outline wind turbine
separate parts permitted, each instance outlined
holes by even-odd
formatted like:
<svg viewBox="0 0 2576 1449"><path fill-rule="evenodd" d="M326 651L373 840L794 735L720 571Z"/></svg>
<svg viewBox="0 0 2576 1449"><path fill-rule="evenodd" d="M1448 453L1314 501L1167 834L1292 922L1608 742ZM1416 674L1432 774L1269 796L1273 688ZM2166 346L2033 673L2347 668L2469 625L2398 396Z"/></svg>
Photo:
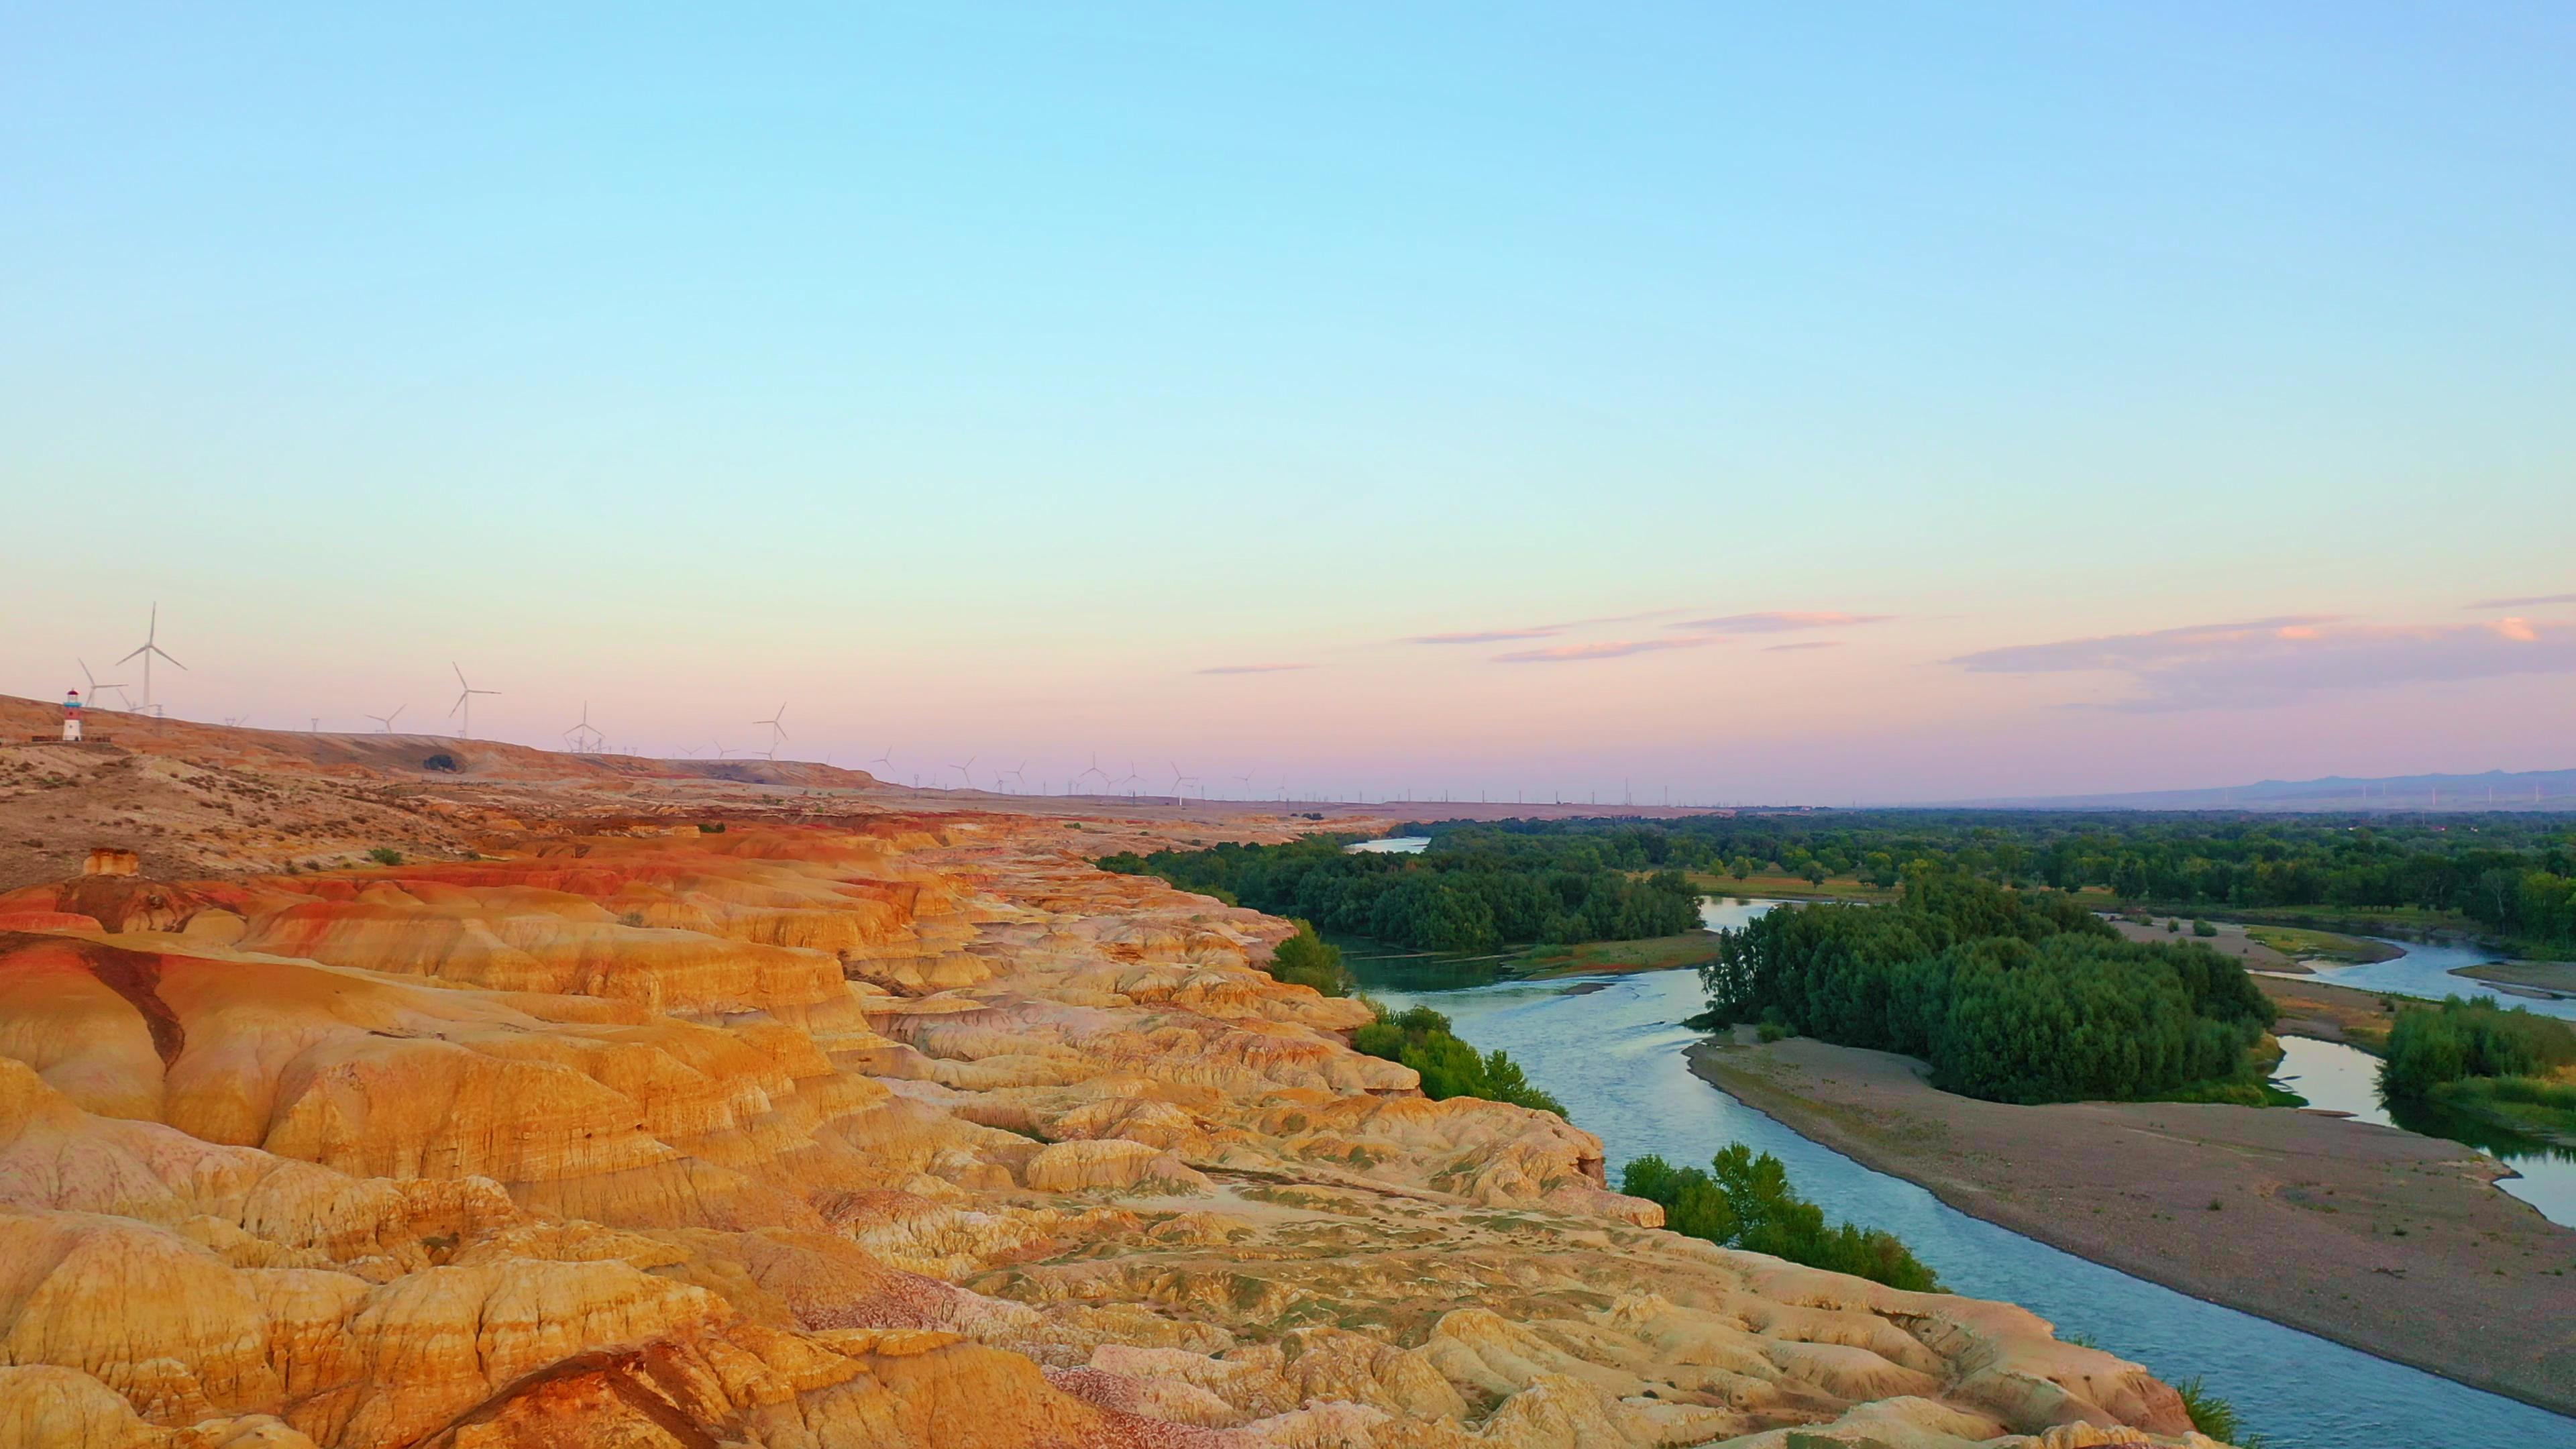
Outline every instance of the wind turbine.
<svg viewBox="0 0 2576 1449"><path fill-rule="evenodd" d="M889 772L892 768L892 746L890 743L880 756L869 762L869 772L877 775L876 766L884 766ZM878 774L878 779L886 779L886 775Z"/></svg>
<svg viewBox="0 0 2576 1449"><path fill-rule="evenodd" d="M1252 780L1257 770L1229 776L1237 781L1242 793L1241 798L1248 798Z"/></svg>
<svg viewBox="0 0 2576 1449"><path fill-rule="evenodd" d="M185 671L187 667L168 654L157 645L157 600L152 605L146 640L137 649L117 662L121 664L139 657L143 660L143 690L142 711L160 717L155 708L152 696L152 661L155 656Z"/></svg>
<svg viewBox="0 0 2576 1449"><path fill-rule="evenodd" d="M782 726L785 702L782 702L772 717L750 723L769 727L772 732L772 739L765 758L775 761L776 748L788 735Z"/></svg>
<svg viewBox="0 0 2576 1449"><path fill-rule="evenodd" d="M125 697L123 684L116 682L102 684L96 681L85 661L80 661L76 659L87 683L87 692L84 696L93 707L100 707L101 694L103 690L114 689L118 691L121 698ZM131 707L129 699L127 708Z"/></svg>
<svg viewBox="0 0 2576 1449"><path fill-rule="evenodd" d="M379 734L390 734L392 723L403 711L404 707L399 707L387 716L364 715L380 725Z"/></svg>
<svg viewBox="0 0 2576 1449"><path fill-rule="evenodd" d="M1176 762L1170 762L1173 773L1173 785L1176 803L1180 803L1185 798L1184 785L1198 782L1198 777L1185 775L1179 769Z"/></svg>
<svg viewBox="0 0 2576 1449"><path fill-rule="evenodd" d="M459 681L461 690L456 703L451 709L451 718L461 717L461 733L459 738L470 740L470 700L476 695L498 695L498 691L475 689L461 673L461 667L451 660L451 666Z"/></svg>
<svg viewBox="0 0 2576 1449"><path fill-rule="evenodd" d="M1133 784L1140 781L1144 778L1135 769L1134 763L1131 762L1130 772L1123 779L1113 782L1109 788L1114 791L1120 786ZM1134 792L1130 789L1128 793L1132 800Z"/></svg>
<svg viewBox="0 0 2576 1449"><path fill-rule="evenodd" d="M1077 784L1094 775L1098 776L1102 783L1104 789L1114 790L1115 786L1110 777L1097 765L1096 750L1090 755L1090 763L1085 769L1074 776L1071 784Z"/></svg>
<svg viewBox="0 0 2576 1449"><path fill-rule="evenodd" d="M724 746L719 740L711 742L711 746L716 752L719 760L732 758L732 752L729 748Z"/></svg>
<svg viewBox="0 0 2576 1449"><path fill-rule="evenodd" d="M971 774L971 766L979 756L970 755L967 761L962 764L950 764L947 768L957 770L960 774L966 789L973 789Z"/></svg>
<svg viewBox="0 0 2576 1449"><path fill-rule="evenodd" d="M683 757L694 758L701 746L689 745L682 745L678 747Z"/></svg>
<svg viewBox="0 0 2576 1449"><path fill-rule="evenodd" d="M605 737L587 721L587 701L583 705L579 722L563 733L572 753L600 753ZM586 736L590 748L584 749Z"/></svg>
<svg viewBox="0 0 2576 1449"><path fill-rule="evenodd" d="M1025 793L1025 780L1024 771L1026 762L1025 758L1018 767L1008 771L999 772L996 777L997 781L1001 778L1010 778L1016 780L1020 786L1020 790L1014 793Z"/></svg>

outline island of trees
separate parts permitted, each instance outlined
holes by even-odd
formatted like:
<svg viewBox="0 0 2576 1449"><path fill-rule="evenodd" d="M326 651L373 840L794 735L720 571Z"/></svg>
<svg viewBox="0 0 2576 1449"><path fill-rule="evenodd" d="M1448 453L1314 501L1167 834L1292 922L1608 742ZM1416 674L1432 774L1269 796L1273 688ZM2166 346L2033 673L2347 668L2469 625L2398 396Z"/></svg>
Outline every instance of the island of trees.
<svg viewBox="0 0 2576 1449"><path fill-rule="evenodd" d="M2261 1102L2265 1091L2252 1054L2274 1017L2274 1008L2237 963L2199 944L2134 944L2062 892L2010 890L1959 874L1919 874L1892 907L1825 904L1775 910L1724 936L1718 959L1700 969L1710 999L1709 1026L1755 1021L1836 1043L1908 1054L1931 1063L1934 1085L1966 1095L2009 1102L2181 1097Z"/></svg>

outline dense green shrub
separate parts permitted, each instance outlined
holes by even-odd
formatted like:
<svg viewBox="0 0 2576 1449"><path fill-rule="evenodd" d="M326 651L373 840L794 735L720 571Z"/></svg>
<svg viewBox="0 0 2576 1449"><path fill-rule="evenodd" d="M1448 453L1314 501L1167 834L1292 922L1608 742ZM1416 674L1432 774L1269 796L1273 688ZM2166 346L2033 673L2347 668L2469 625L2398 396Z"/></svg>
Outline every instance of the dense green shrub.
<svg viewBox="0 0 2576 1449"><path fill-rule="evenodd" d="M1936 1086L1992 1100L2027 1102L2152 1096L2241 1075L2274 1010L2238 964L2200 945L2130 943L2062 893L2009 891L1952 875L1917 875L1896 907L1820 905L1775 910L1723 938L1718 959L1701 968L1714 1024L1767 1019L1830 1042L1912 1054L1932 1063Z"/></svg>
<svg viewBox="0 0 2576 1449"><path fill-rule="evenodd" d="M1339 948L1323 941L1308 921L1294 921L1296 933L1278 945L1268 966L1269 973L1279 981L1308 986L1327 996L1339 997L1348 994L1349 980Z"/></svg>
<svg viewBox="0 0 2576 1449"><path fill-rule="evenodd" d="M403 863L404 857L399 850L385 846L379 846L370 849L367 853L369 859L383 866L397 866Z"/></svg>
<svg viewBox="0 0 2576 1449"><path fill-rule="evenodd" d="M1655 1155L1635 1159L1623 1170L1622 1191L1664 1205L1667 1227L1690 1236L1915 1291L1939 1291L1939 1278L1892 1234L1845 1223L1827 1227L1822 1210L1793 1192L1782 1164L1768 1152L1756 1157L1744 1144L1734 1144L1715 1155L1710 1170L1674 1168Z"/></svg>
<svg viewBox="0 0 2576 1449"><path fill-rule="evenodd" d="M2381 1087L2392 1097L2420 1101L2440 1085L2471 1078L2536 1078L2576 1061L2576 1029L2521 1008L2503 1009L2491 996L2466 1000L2452 995L2436 1006L2408 1006L2400 1011L2392 1027L2380 1073Z"/></svg>
<svg viewBox="0 0 2576 1449"><path fill-rule="evenodd" d="M1420 1074L1423 1093L1436 1101L1464 1095L1567 1115L1557 1098L1529 1084L1521 1067L1498 1048L1480 1057L1473 1047L1453 1034L1448 1017L1420 1005L1395 1014L1381 1006L1375 1021L1355 1031L1352 1046L1366 1054L1400 1062Z"/></svg>

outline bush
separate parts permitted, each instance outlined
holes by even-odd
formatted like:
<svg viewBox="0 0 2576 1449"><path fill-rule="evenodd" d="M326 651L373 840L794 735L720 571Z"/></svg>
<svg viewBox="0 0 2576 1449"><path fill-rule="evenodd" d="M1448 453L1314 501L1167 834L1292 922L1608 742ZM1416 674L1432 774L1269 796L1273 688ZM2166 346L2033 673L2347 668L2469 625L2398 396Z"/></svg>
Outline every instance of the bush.
<svg viewBox="0 0 2576 1449"><path fill-rule="evenodd" d="M1393 1014L1380 1005L1377 1020L1356 1030L1351 1044L1363 1053L1398 1062L1417 1071L1424 1094L1435 1101L1463 1095L1567 1115L1559 1100L1528 1083L1522 1068L1499 1049L1479 1056L1473 1047L1453 1034L1447 1017L1429 1008L1418 1006Z"/></svg>
<svg viewBox="0 0 2576 1449"><path fill-rule="evenodd" d="M370 849L367 853L369 859L383 866L399 866L404 862L404 856L399 850L385 846L379 846Z"/></svg>
<svg viewBox="0 0 2576 1449"><path fill-rule="evenodd" d="M2208 920L2196 918L2192 923L2192 932L2195 937L2204 938L2214 938L2219 934L2215 925Z"/></svg>
<svg viewBox="0 0 2576 1449"><path fill-rule="evenodd" d="M1327 997L1347 996L1349 981L1339 948L1323 941L1309 922L1297 920L1295 934L1278 945L1268 966L1269 974L1281 982L1309 986Z"/></svg>
<svg viewBox="0 0 2576 1449"><path fill-rule="evenodd" d="M2501 1009L2492 996L2465 1000L2453 995L2435 1007L2406 1006L2392 1024L2379 1084L2391 1097L2421 1101L2437 1086L2467 1078L2543 1077L2576 1061L2576 1029L2523 1008Z"/></svg>
<svg viewBox="0 0 2576 1449"><path fill-rule="evenodd" d="M1821 1209L1793 1192L1782 1164L1768 1152L1756 1157L1743 1143L1719 1151L1708 1170L1672 1167L1657 1156L1639 1157L1623 1170L1621 1191L1663 1204L1668 1228L1687 1235L1913 1291L1939 1292L1938 1276L1892 1234L1845 1223L1827 1227Z"/></svg>
<svg viewBox="0 0 2576 1449"><path fill-rule="evenodd" d="M445 752L438 752L422 760L422 768L427 771L446 773L456 773L461 771L462 766L454 756Z"/></svg>

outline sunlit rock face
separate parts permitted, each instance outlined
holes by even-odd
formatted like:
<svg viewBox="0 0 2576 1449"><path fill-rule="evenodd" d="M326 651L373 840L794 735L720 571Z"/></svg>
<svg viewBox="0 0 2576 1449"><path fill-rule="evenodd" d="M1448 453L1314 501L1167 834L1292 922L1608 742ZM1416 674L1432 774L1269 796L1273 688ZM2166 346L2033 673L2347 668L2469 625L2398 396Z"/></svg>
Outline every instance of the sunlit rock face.
<svg viewBox="0 0 2576 1449"><path fill-rule="evenodd" d="M1478 1100L1426 1101L1410 1071L1347 1047L1367 1008L1274 982L1260 968L1283 923L1087 866L1061 824L986 819L971 833L915 820L594 837L531 826L474 861L188 883L106 873L0 895L0 1447L789 1446L1573 1446L1835 1443L2184 1443L2189 1424L2171 1388L2009 1306L1896 1291L1662 1233L1658 1208L1606 1190L1598 1139L1551 1116Z"/></svg>

